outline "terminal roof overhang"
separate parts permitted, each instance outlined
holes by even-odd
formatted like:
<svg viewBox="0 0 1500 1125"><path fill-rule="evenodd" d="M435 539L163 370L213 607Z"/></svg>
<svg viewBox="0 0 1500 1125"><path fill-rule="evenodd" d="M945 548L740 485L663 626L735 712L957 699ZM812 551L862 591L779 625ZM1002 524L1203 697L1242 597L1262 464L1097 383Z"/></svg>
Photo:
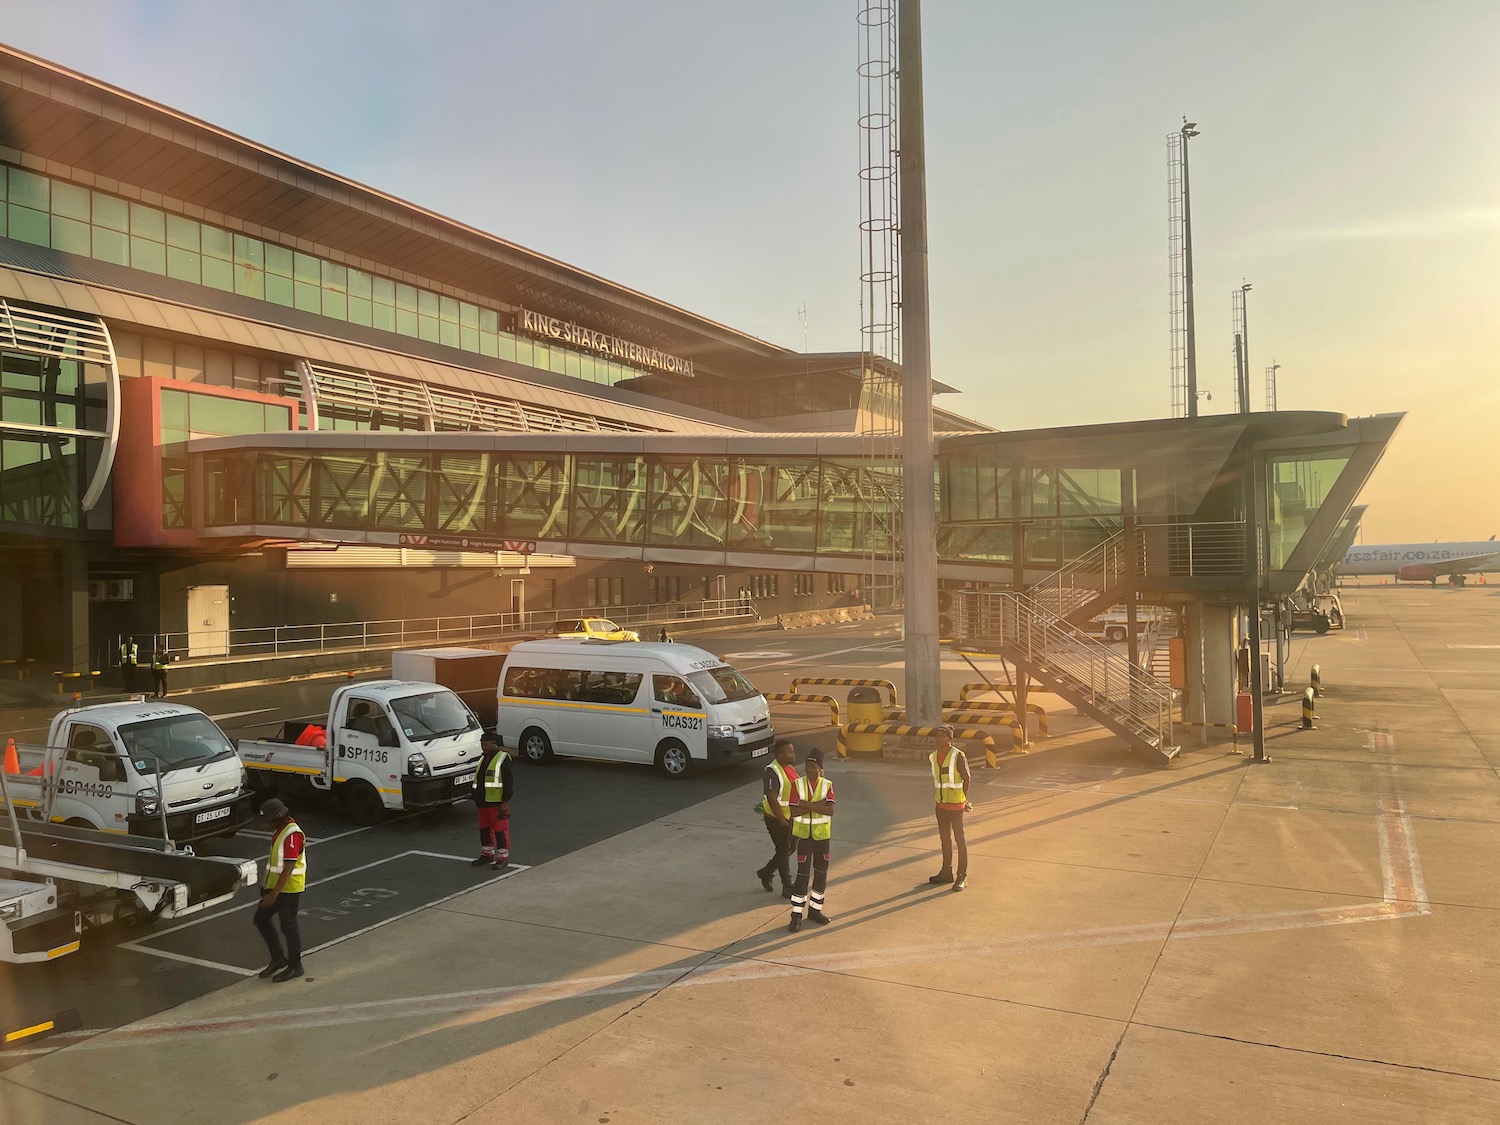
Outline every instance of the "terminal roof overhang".
<svg viewBox="0 0 1500 1125"><path fill-rule="evenodd" d="M678 354L727 375L754 374L764 362L796 353L258 144L180 112L15 49L0 44L0 147L12 150L7 156L45 171L50 163L97 178L94 186L130 185L150 204L155 193L247 225L295 238L459 290L494 296Z"/></svg>

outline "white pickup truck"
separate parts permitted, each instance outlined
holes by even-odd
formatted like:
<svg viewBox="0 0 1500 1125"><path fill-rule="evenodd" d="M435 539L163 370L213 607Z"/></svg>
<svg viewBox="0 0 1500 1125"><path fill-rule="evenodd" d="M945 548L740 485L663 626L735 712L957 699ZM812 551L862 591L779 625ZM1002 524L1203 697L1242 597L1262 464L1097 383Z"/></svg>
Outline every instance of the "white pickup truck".
<svg viewBox="0 0 1500 1125"><path fill-rule="evenodd" d="M295 721L285 723L279 740L241 740L237 750L258 790L276 790L294 796L299 785L323 792L335 792L351 819L362 825L374 824L388 811L437 806L468 798L481 755L482 724L454 692L436 684L395 680L380 680L347 685L334 690L324 725Z"/></svg>
<svg viewBox="0 0 1500 1125"><path fill-rule="evenodd" d="M45 747L21 747L22 772L9 776L11 801L23 816L116 834L166 838L178 846L209 837L233 835L257 816L256 800L232 743L209 717L197 709L179 704L147 700L93 705L66 710L53 718Z"/></svg>

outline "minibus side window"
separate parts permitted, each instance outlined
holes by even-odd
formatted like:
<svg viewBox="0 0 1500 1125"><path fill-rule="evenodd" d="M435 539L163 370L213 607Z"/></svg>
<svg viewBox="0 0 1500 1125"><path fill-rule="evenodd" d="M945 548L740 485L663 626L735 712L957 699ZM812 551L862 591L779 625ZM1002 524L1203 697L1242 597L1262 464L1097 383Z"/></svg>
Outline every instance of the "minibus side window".
<svg viewBox="0 0 1500 1125"><path fill-rule="evenodd" d="M672 706L701 709L703 704L691 687L681 678L675 675L653 674L654 693L656 701Z"/></svg>
<svg viewBox="0 0 1500 1125"><path fill-rule="evenodd" d="M643 677L643 673L603 672L587 672L583 696L586 702L619 705L627 705L634 702Z"/></svg>

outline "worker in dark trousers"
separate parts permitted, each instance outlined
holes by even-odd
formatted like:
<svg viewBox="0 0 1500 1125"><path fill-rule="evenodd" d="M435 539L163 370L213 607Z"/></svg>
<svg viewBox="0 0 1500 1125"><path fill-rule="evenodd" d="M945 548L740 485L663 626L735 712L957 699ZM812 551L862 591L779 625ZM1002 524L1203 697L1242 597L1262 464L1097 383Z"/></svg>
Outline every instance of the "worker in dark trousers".
<svg viewBox="0 0 1500 1125"><path fill-rule="evenodd" d="M820 925L827 925L832 920L823 912L829 863L834 795L831 783L822 771L823 751L814 748L807 755L804 776L798 777L793 784L791 797L792 833L797 847L798 869L791 899L791 915L788 930L795 933L802 927L804 909L808 920Z"/></svg>
<svg viewBox="0 0 1500 1125"><path fill-rule="evenodd" d="M965 753L952 744L952 728L940 725L935 732L936 748L929 756L935 790L936 813L942 851L942 870L927 881L934 885L951 885L953 891L963 891L967 884L967 851L964 821L965 812L972 808L967 796L970 780L970 772ZM954 862L956 848L957 868L955 875Z"/></svg>
<svg viewBox="0 0 1500 1125"><path fill-rule="evenodd" d="M510 758L496 734L486 733L482 739L482 756L473 786L473 798L477 807L481 849L479 857L470 864L476 867L490 865L497 871L509 865L510 840L509 833L509 803L514 793L513 775Z"/></svg>
<svg viewBox="0 0 1500 1125"><path fill-rule="evenodd" d="M780 739L773 746L774 759L763 771L763 796L757 808L773 844L773 857L756 873L765 891L772 891L772 874L779 875L782 897L790 898L792 894L789 859L792 851L790 805L792 787L798 775L793 765L796 751L791 739Z"/></svg>
<svg viewBox="0 0 1500 1125"><path fill-rule="evenodd" d="M136 673L139 655L139 648L134 637L124 637L121 642L119 649L122 689L127 694L134 692L136 684Z"/></svg>
<svg viewBox="0 0 1500 1125"><path fill-rule="evenodd" d="M168 694L167 683L167 673L170 657L164 640L159 640L156 645L151 664L154 686L155 698L166 698Z"/></svg>
<svg viewBox="0 0 1500 1125"><path fill-rule="evenodd" d="M258 974L260 978L283 982L303 976L302 951L298 914L300 899L305 888L307 867L305 835L292 817L286 804L277 798L270 798L261 806L261 814L271 820L273 837L261 897L253 917L253 924L265 942L270 954L269 964ZM279 939L272 923L273 916L279 919L281 934Z"/></svg>

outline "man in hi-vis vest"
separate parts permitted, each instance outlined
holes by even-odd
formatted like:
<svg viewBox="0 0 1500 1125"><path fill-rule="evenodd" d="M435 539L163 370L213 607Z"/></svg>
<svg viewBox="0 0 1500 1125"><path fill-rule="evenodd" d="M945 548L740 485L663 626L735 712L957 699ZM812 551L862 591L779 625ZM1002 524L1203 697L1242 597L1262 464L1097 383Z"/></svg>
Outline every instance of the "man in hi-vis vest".
<svg viewBox="0 0 1500 1125"><path fill-rule="evenodd" d="M265 942L270 954L270 962L259 974L260 978L283 982L302 977L304 973L298 911L307 873L305 835L292 817L286 803L272 797L262 804L261 814L271 820L273 838L261 898L253 917L253 923ZM279 940L271 920L273 916L279 918L281 935Z"/></svg>
<svg viewBox="0 0 1500 1125"><path fill-rule="evenodd" d="M952 744L952 729L947 726L939 726L935 732L936 748L929 756L935 790L936 814L940 835L943 862L941 871L928 879L930 884L939 885L952 884L952 891L962 891L966 888L967 866L967 852L964 822L965 811L972 808L967 795L970 784L970 773L965 753ZM953 863L955 846L957 851L957 871L955 876Z"/></svg>
<svg viewBox="0 0 1500 1125"><path fill-rule="evenodd" d="M510 758L496 735L487 732L482 739L482 755L473 785L472 795L477 808L481 847L480 856L471 862L472 867L490 865L497 871L509 865L510 840L509 831L510 816L509 803L515 793Z"/></svg>
<svg viewBox="0 0 1500 1125"><path fill-rule="evenodd" d="M763 770L763 795L757 808L773 844L773 857L756 873L765 891L772 891L772 874L779 875L782 897L790 898L792 893L789 860L792 849L790 807L792 787L798 775L793 765L796 751L791 739L779 739L772 749L776 759Z"/></svg>
<svg viewBox="0 0 1500 1125"><path fill-rule="evenodd" d="M804 907L808 920L824 926L831 921L823 911L829 861L834 795L831 783L822 773L823 751L814 748L807 755L804 775L794 781L791 794L792 834L797 846L798 870L791 898L791 915L788 932L797 932L802 924ZM808 886L810 872L812 876L811 891Z"/></svg>

